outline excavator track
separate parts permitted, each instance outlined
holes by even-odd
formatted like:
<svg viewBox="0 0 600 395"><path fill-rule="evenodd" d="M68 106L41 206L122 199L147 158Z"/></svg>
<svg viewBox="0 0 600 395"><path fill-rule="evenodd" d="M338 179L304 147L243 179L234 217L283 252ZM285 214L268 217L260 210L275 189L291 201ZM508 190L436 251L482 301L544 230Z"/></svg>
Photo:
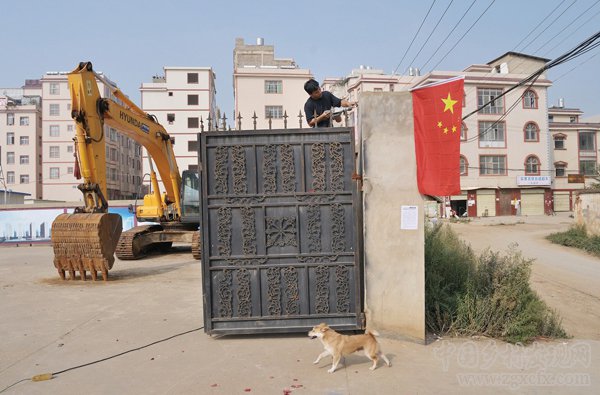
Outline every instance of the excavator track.
<svg viewBox="0 0 600 395"><path fill-rule="evenodd" d="M114 252L122 230L122 220L120 215L111 213L75 213L73 214L61 214L53 222L51 236L54 254L54 264L60 276L64 280L68 279L74 280L78 271L81 280L86 281L86 272L89 271L92 279L97 280L99 271L104 281L108 280L108 272L114 264Z"/></svg>
<svg viewBox="0 0 600 395"><path fill-rule="evenodd" d="M140 236L147 233L159 231L163 229L161 225L140 225L142 226L137 226L122 233L117 245L116 252L115 251L117 257L122 260L133 260L141 258L146 255L146 248L139 242Z"/></svg>

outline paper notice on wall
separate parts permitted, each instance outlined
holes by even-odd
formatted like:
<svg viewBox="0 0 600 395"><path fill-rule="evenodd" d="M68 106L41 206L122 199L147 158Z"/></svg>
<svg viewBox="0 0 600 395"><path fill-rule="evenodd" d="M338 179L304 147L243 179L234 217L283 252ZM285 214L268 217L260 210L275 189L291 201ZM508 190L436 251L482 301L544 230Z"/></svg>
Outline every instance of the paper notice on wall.
<svg viewBox="0 0 600 395"><path fill-rule="evenodd" d="M414 230L418 229L418 206L406 206L402 205L401 208L401 230Z"/></svg>

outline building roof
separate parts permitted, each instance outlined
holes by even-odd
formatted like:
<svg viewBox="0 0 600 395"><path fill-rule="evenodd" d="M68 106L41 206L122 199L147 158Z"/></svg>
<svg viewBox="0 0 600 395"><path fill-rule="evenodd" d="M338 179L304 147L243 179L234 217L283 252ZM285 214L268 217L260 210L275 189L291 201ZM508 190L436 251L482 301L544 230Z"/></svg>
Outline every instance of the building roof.
<svg viewBox="0 0 600 395"><path fill-rule="evenodd" d="M545 63L549 62L552 59L543 58L531 55L521 53L512 51L510 51L492 60L487 63L489 65L505 57L510 55L515 56L528 58L534 60L541 61Z"/></svg>

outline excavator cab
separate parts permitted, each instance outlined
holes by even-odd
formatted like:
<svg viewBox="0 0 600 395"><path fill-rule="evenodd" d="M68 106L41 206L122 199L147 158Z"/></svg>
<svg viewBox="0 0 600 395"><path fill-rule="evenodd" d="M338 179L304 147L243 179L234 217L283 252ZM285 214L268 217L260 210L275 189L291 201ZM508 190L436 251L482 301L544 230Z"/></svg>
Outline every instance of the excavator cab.
<svg viewBox="0 0 600 395"><path fill-rule="evenodd" d="M199 185L200 181L198 176L198 172L193 170L184 170L182 174L181 194L182 202L181 206L182 208L182 222L191 222L198 223L200 214L200 200Z"/></svg>

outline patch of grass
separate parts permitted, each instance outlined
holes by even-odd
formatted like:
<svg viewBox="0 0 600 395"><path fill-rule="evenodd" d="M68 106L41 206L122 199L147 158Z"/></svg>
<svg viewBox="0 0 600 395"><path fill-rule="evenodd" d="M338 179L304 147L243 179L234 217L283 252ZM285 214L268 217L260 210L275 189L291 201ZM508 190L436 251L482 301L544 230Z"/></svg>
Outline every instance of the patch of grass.
<svg viewBox="0 0 600 395"><path fill-rule="evenodd" d="M583 250L596 256L600 257L600 236L588 236L584 225L574 225L568 230L564 232L553 233L546 237L549 240L553 243L576 248Z"/></svg>
<svg viewBox="0 0 600 395"><path fill-rule="evenodd" d="M488 250L477 256L465 242L459 239L449 226L438 225L427 229L425 251L426 304L426 323L429 330L438 334L469 335L480 335L497 338L513 343L528 343L538 337L563 338L567 336L555 311L551 310L528 285L531 272L531 260L524 259L518 251L513 247L504 255Z"/></svg>

